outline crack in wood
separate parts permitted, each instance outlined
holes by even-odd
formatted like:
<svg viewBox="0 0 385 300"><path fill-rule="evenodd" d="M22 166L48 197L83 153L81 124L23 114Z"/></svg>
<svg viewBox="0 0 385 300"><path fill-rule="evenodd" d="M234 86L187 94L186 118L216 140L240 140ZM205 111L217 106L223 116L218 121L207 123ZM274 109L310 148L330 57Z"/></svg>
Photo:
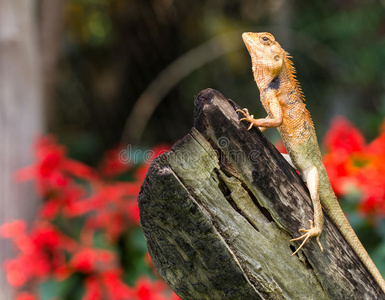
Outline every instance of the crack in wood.
<svg viewBox="0 0 385 300"><path fill-rule="evenodd" d="M257 226L252 222L251 221L248 216L244 213L242 209L240 209L232 197L231 189L227 186L226 182L223 180L221 175L218 170L219 169L214 170L217 175L217 179L219 183L218 186L225 198L232 207L236 213L237 213L243 217L255 230L259 232L259 230Z"/></svg>

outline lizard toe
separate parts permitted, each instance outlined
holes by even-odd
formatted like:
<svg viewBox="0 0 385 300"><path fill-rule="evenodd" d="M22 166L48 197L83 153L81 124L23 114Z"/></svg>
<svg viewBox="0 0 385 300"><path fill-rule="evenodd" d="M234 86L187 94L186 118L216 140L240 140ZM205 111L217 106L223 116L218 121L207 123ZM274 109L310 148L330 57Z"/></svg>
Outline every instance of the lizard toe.
<svg viewBox="0 0 385 300"><path fill-rule="evenodd" d="M321 252L323 252L323 248L319 240L319 237L322 231L320 228L316 227L314 227L313 222L312 220L309 220L310 224L310 228L308 229L299 229L300 232L304 232L306 233L301 236L290 240L291 242L294 241L303 240L301 244L298 248L291 256L294 256L305 244L308 240L308 239L312 237L316 237L316 240L320 248Z"/></svg>

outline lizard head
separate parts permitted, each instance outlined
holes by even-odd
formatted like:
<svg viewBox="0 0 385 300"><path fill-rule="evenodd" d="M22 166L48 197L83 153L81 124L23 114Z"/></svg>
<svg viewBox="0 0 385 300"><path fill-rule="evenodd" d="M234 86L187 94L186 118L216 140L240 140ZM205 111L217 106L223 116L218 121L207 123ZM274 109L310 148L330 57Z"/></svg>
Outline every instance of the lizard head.
<svg viewBox="0 0 385 300"><path fill-rule="evenodd" d="M250 55L252 60L252 64L254 76L259 86L265 83L260 81L266 81L266 83L270 80L274 78L280 71L284 63L285 55L285 51L281 47L272 34L266 32L258 33L245 32L241 35Z"/></svg>

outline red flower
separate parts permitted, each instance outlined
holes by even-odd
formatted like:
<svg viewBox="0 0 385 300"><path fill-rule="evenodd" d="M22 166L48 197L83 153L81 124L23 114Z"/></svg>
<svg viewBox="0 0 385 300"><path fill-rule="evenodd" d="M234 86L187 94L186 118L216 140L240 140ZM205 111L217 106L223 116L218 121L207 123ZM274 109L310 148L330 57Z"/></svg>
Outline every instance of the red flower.
<svg viewBox="0 0 385 300"><path fill-rule="evenodd" d="M18 260L5 260L4 264L4 268L6 272L7 282L8 280L9 284L15 287L20 287L24 285L28 279L28 275L23 268L24 263L26 263L26 261Z"/></svg>
<svg viewBox="0 0 385 300"><path fill-rule="evenodd" d="M143 164L143 165L137 168L134 175L136 180L141 183L143 182L146 176L148 169L150 165L151 164Z"/></svg>
<svg viewBox="0 0 385 300"><path fill-rule="evenodd" d="M0 228L0 235L5 238L16 238L20 236L25 234L26 226L25 222L23 221L18 220L5 224L3 224Z"/></svg>
<svg viewBox="0 0 385 300"><path fill-rule="evenodd" d="M135 175L135 179L140 183L142 183L145 177L149 167L152 161L157 157L164 154L165 153L170 150L170 146L166 145L160 145L155 147L147 153L149 155L146 155L145 163L137 168L134 175Z"/></svg>
<svg viewBox="0 0 385 300"><path fill-rule="evenodd" d="M84 279L85 293L82 299L109 299L113 300L128 299L178 299L162 281L141 280L136 288L131 288L122 280L123 272L119 267L120 259L118 255L120 249L117 242L124 232L139 224L139 211L137 203L140 187L148 168L148 163L133 172L133 182L116 182L104 181L96 174L94 169L66 157L66 149L57 143L53 137L46 137L39 140L36 145L36 163L17 172L17 180L35 179L38 191L44 196L45 202L30 232L26 233L26 224L18 220L0 227L0 235L11 238L20 252L16 258L6 261L4 265L9 283L19 288L27 284L32 284L52 278L56 280L62 280L76 273L81 273ZM100 169L103 176L110 177L129 171L130 166L119 161L118 147L108 153ZM148 162L165 151L165 147L153 148ZM33 295L20 292L18 300L33 300ZM100 246L109 248L94 248L96 243L105 243ZM76 226L72 226L72 220L74 225L83 224L80 230Z"/></svg>
<svg viewBox="0 0 385 300"><path fill-rule="evenodd" d="M337 196L344 195L349 191L349 187L356 184L356 178L352 174L353 171L352 162L349 156L341 155L334 152L324 155L323 160L328 175L333 189Z"/></svg>
<svg viewBox="0 0 385 300"><path fill-rule="evenodd" d="M98 275L88 277L85 282L86 291L82 299L83 300L97 300L101 299L118 300L125 299L129 300L133 299L132 296L132 289L122 281L120 277L122 273L118 270L110 270L102 273Z"/></svg>
<svg viewBox="0 0 385 300"><path fill-rule="evenodd" d="M70 267L82 273L88 273L99 272L108 269L115 268L117 264L117 260L115 256L112 252L103 249L87 248L82 248L74 254L70 262Z"/></svg>
<svg viewBox="0 0 385 300"><path fill-rule="evenodd" d="M55 170L60 166L61 162L64 158L64 152L62 148L62 147L55 149L51 149L56 152L47 153L46 155L41 162L41 163L38 167L38 173L42 178L46 178L50 177Z"/></svg>
<svg viewBox="0 0 385 300"><path fill-rule="evenodd" d="M324 138L324 145L327 150L333 153L337 152L341 155L348 155L352 153L362 151L365 145L365 141L361 133L346 119L342 117L338 117L333 120L330 130L327 133Z"/></svg>
<svg viewBox="0 0 385 300"><path fill-rule="evenodd" d="M54 219L61 209L63 205L64 204L60 201L54 200L48 200L41 209L40 214L43 218L48 219Z"/></svg>
<svg viewBox="0 0 385 300"><path fill-rule="evenodd" d="M326 148L331 151L324 156L324 163L333 187L337 195L343 195L349 192L349 187L352 186L361 191L362 195L360 206L360 210L366 214L385 214L385 132L383 127L379 137L366 146L362 135L349 122L341 118L339 118L332 123L332 127L326 136L325 141Z"/></svg>
<svg viewBox="0 0 385 300"><path fill-rule="evenodd" d="M380 157L383 159L385 158L385 133L382 133L379 137L374 140L367 146L366 153Z"/></svg>
<svg viewBox="0 0 385 300"><path fill-rule="evenodd" d="M283 143L282 139L278 139L280 140L276 142L275 145L276 149L281 153L287 154L287 151Z"/></svg>
<svg viewBox="0 0 385 300"><path fill-rule="evenodd" d="M32 294L28 292L20 292L22 293L18 293L15 300L37 300L37 298Z"/></svg>
<svg viewBox="0 0 385 300"><path fill-rule="evenodd" d="M90 181L99 179L99 177L96 171L92 168L78 161L66 158L62 163L64 163L60 166L62 170L62 171L67 172L72 175L82 179L85 179Z"/></svg>
<svg viewBox="0 0 385 300"><path fill-rule="evenodd" d="M357 159L360 153L365 149L365 142L363 137L361 134L349 121L342 117L337 117L332 123L331 127L325 136L324 141L324 146L330 152L323 156L323 161L333 188L337 196L345 194L349 191L349 187L356 184L357 178L356 179L357 170L353 158L355 154Z"/></svg>
<svg viewBox="0 0 385 300"><path fill-rule="evenodd" d="M151 161L157 157L164 154L165 153L170 150L170 146L166 144L162 144L155 146L151 151L153 156L149 157L151 160Z"/></svg>
<svg viewBox="0 0 385 300"><path fill-rule="evenodd" d="M385 208L384 201L385 197L384 188L377 187L379 188L375 189L366 189L364 192L363 198L360 205L360 210L364 213L368 215L381 213L384 214L385 212Z"/></svg>
<svg viewBox="0 0 385 300"><path fill-rule="evenodd" d="M16 179L20 181L29 180L35 178L37 182L38 191L44 196L49 196L53 191L56 192L69 185L71 182L69 175L88 180L97 180L98 177L94 169L74 160L65 157L66 149L62 146L57 144L55 138L51 136L47 136L38 140L35 146L36 150L36 157L37 161L34 165L24 168L16 173Z"/></svg>
<svg viewBox="0 0 385 300"><path fill-rule="evenodd" d="M97 279L94 276L86 278L85 283L85 289L86 291L82 299L83 300L94 300L103 299L103 291L101 286Z"/></svg>
<svg viewBox="0 0 385 300"><path fill-rule="evenodd" d="M15 244L21 252L15 259L8 260L3 264L7 274L8 282L14 286L19 287L25 284L29 280L46 278L50 274L57 268L64 264L65 260L64 251L70 249L73 245L73 241L63 235L59 232L50 224L46 222L38 222L29 235L22 233L12 236Z"/></svg>
<svg viewBox="0 0 385 300"><path fill-rule="evenodd" d="M85 226L87 229L104 229L108 238L112 240L116 240L130 226L139 224L139 212L137 202L137 198L139 193L140 185L136 183L122 183L114 183L99 185L96 194L90 198L79 201L74 205L76 211L81 212L90 211ZM98 213L90 213L93 211Z"/></svg>
<svg viewBox="0 0 385 300"><path fill-rule="evenodd" d="M141 277L137 282L135 287L134 298L132 299L139 300L174 300L180 299L167 285L164 281L160 280L152 281L145 277Z"/></svg>
<svg viewBox="0 0 385 300"><path fill-rule="evenodd" d="M107 151L103 158L102 163L101 163L99 168L102 175L108 178L114 177L126 172L130 169L131 165L130 163L122 159L121 155L121 151L123 150L121 146L118 146L113 149L108 151Z"/></svg>
<svg viewBox="0 0 385 300"><path fill-rule="evenodd" d="M132 299L132 295L133 293L132 289L121 280L120 275L121 277L121 272L117 270L110 270L112 271L104 272L100 277L101 281L105 287L107 296L106 299L116 300L123 299Z"/></svg>

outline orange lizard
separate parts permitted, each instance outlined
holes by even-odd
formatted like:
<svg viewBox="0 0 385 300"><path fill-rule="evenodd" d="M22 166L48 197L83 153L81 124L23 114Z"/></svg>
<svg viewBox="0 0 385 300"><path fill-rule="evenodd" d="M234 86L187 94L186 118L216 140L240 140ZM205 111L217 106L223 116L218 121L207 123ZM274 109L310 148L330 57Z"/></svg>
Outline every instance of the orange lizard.
<svg viewBox="0 0 385 300"><path fill-rule="evenodd" d="M236 110L245 116L239 121L246 121L250 123L249 130L254 126L263 131L268 128L276 127L279 132L289 155L283 155L289 163L299 172L302 178L307 184L312 200L314 211L314 220L309 220L311 226L307 229L298 229L305 234L290 241L304 240L293 254L294 255L303 247L309 238L315 236L322 253L323 249L319 239L323 226L323 217L322 206L333 222L378 283L385 293L385 284L384 280L350 225L343 212L334 193L324 166L315 131L309 111L305 108L304 97L299 84L295 77L295 70L288 54L280 45L271 33L243 33L242 37L251 57L254 78L260 91L260 100L268 115L262 119L254 119L253 115L249 115L248 109Z"/></svg>

